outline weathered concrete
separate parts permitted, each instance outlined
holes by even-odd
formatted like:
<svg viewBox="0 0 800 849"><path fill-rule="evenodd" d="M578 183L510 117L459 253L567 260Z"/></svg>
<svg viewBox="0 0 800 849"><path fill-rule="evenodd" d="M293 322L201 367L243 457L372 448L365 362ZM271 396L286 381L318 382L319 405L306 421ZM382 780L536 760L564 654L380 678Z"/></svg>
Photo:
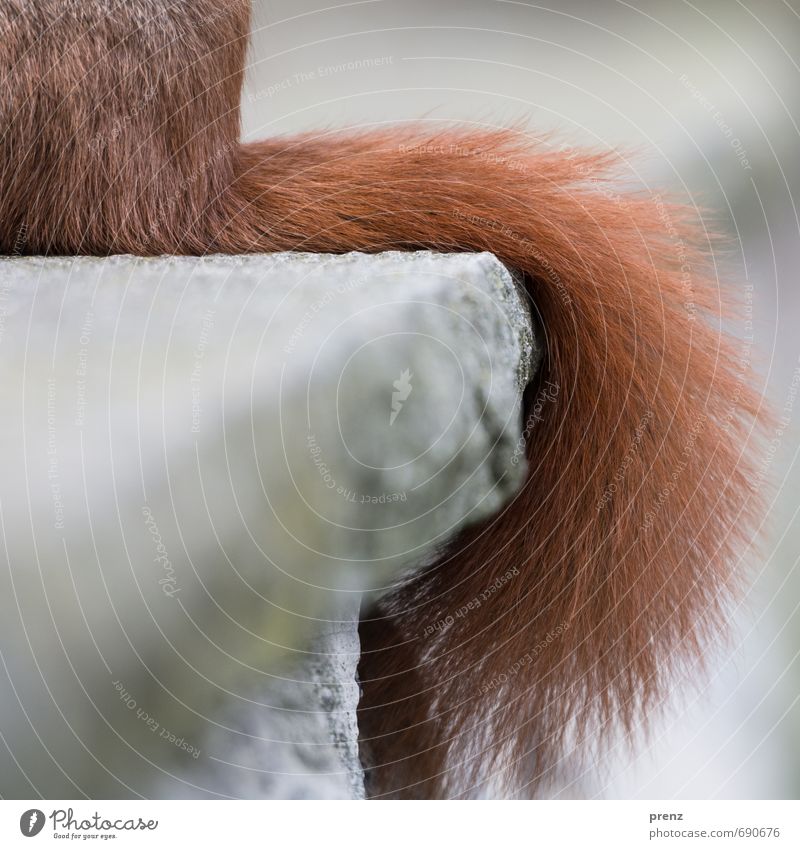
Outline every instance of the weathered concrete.
<svg viewBox="0 0 800 849"><path fill-rule="evenodd" d="M286 254L253 257L0 259L0 378L2 382L0 526L0 729L15 759L0 746L0 796L164 796L353 797L362 793L355 724L358 608L362 591L378 589L426 557L459 526L495 511L518 487L525 467L514 452L520 431L520 396L536 354L528 313L508 272L491 255L384 254L374 256Z"/></svg>

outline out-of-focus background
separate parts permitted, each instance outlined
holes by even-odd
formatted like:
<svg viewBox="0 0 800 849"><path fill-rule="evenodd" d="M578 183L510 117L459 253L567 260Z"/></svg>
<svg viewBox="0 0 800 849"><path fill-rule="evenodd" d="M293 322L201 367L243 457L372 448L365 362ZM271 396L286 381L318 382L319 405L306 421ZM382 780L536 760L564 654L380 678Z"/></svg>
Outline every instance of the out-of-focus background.
<svg viewBox="0 0 800 849"><path fill-rule="evenodd" d="M622 150L632 177L646 188L664 187L699 205L731 236L730 276L753 320L733 330L745 338L752 332L756 368L769 398L789 428L769 434L761 466L775 484L770 493L771 510L761 549L742 553L751 570L751 588L733 615L733 636L710 658L707 685L677 697L664 718L633 753L612 752L562 791L564 796L620 798L799 798L800 792L800 355L800 4L797 0L632 0L355 0L256 0L252 44L243 105L246 138L338 127L367 127L419 119L433 127L456 120L487 126L524 124L533 135L554 131L561 142Z"/></svg>

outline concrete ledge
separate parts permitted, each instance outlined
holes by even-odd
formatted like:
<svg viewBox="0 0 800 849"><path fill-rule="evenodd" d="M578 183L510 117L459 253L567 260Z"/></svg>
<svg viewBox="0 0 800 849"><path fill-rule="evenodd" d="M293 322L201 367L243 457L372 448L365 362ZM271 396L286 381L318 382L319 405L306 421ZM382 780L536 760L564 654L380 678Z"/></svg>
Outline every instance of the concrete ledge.
<svg viewBox="0 0 800 849"><path fill-rule="evenodd" d="M460 526L494 512L517 490L525 470L519 450L521 394L538 354L527 309L509 272L493 256L392 253L371 256L290 254L208 258L0 259L0 376L2 380L0 512L0 650L0 730L11 751L0 750L0 796L49 798L146 796L355 797L364 794L357 754L357 620L361 593L380 590L403 570L421 563Z"/></svg>

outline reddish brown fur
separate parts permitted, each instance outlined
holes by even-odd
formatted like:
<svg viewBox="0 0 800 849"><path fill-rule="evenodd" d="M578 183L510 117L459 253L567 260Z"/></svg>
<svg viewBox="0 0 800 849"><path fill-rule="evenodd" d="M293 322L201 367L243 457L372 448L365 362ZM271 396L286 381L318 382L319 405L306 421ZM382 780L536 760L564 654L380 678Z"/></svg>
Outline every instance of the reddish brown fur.
<svg viewBox="0 0 800 849"><path fill-rule="evenodd" d="M521 273L546 335L546 358L531 397L548 381L559 388L530 430L526 448L531 473L521 494L495 519L463 532L437 564L390 594L363 622L361 730L373 794L417 796L473 795L494 772L511 793L543 792L558 774L573 743L600 740L615 726L631 731L658 704L680 664L701 658L706 637L721 627L723 604L756 511L747 441L758 405L736 346L720 332L722 309L706 235L685 209L636 194L615 197L605 181L612 157L586 153L571 155L512 131L427 133L413 128L238 144L238 109L248 21L248 3L175 5L156 0L67 3L0 0L0 132L0 251L68 254L387 250L490 251ZM510 569L520 572L449 628L430 628L479 596Z"/></svg>

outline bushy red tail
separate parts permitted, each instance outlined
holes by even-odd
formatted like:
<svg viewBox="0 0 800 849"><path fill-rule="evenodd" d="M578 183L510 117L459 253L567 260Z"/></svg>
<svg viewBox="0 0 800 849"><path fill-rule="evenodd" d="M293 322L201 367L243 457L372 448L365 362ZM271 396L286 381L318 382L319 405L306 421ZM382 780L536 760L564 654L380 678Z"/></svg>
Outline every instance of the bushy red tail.
<svg viewBox="0 0 800 849"><path fill-rule="evenodd" d="M490 251L522 274L546 341L545 360L530 394L525 431L530 472L525 487L498 517L461 534L441 561L393 591L362 621L362 746L372 766L369 784L376 795L442 796L480 792L490 775L515 792L528 793L555 777L568 749L620 726L630 730L657 704L679 664L701 659L705 638L721 624L723 606L758 511L749 441L759 402L750 387L747 343L740 346L721 332L724 311L707 235L684 208L647 194L616 194L607 176L612 157L533 145L514 132L449 132L426 137L403 129L374 134L292 139L244 147L236 187L242 214L219 240L224 250L372 251L425 248L446 251Z"/></svg>

